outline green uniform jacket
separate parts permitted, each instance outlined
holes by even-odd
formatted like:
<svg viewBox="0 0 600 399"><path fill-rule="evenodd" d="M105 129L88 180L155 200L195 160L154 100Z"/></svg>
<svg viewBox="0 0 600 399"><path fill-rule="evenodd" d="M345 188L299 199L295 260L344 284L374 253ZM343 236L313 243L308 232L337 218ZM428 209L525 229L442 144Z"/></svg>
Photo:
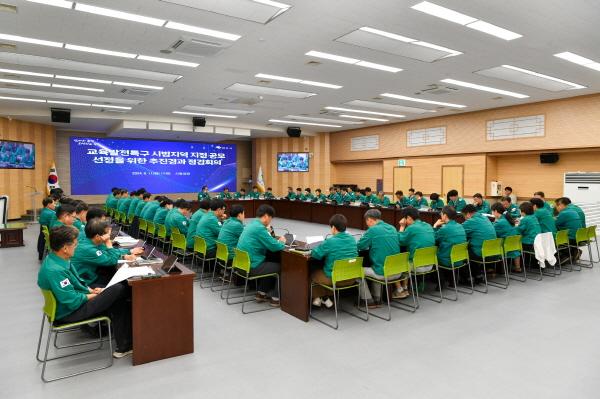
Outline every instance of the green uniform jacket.
<svg viewBox="0 0 600 399"><path fill-rule="evenodd" d="M114 196L111 192L107 197L106 202L105 200L105 204L108 208L110 203L111 203L112 199L114 199Z"/></svg>
<svg viewBox="0 0 600 399"><path fill-rule="evenodd" d="M274 198L274 196L272 192L266 191L264 194L264 198L266 199L270 199Z"/></svg>
<svg viewBox="0 0 600 399"><path fill-rule="evenodd" d="M438 248L437 255L439 264L449 267L451 260L451 250L454 245L466 242L467 240L465 231L462 225L453 220L452 220L435 230L435 240Z"/></svg>
<svg viewBox="0 0 600 399"><path fill-rule="evenodd" d="M74 220L73 226L78 229L79 233L84 232L85 226L85 225L80 219L76 218Z"/></svg>
<svg viewBox="0 0 600 399"><path fill-rule="evenodd" d="M39 217L39 221L40 225L44 225L48 227L49 228L55 220L57 220L56 216L56 212L54 210L47 208L43 208L40 213Z"/></svg>
<svg viewBox="0 0 600 399"><path fill-rule="evenodd" d="M141 213L141 218L152 222L156 213L156 212L160 207L160 203L157 201L151 201L145 205Z"/></svg>
<svg viewBox="0 0 600 399"><path fill-rule="evenodd" d="M168 208L164 207L159 207L156 212L153 220L154 224L165 224L165 221L166 217L170 210Z"/></svg>
<svg viewBox="0 0 600 399"><path fill-rule="evenodd" d="M546 201L544 201L544 209L545 209L552 215L554 215L554 208Z"/></svg>
<svg viewBox="0 0 600 399"><path fill-rule="evenodd" d="M109 201L107 206L110 208L115 209L117 209L119 199L115 197L112 197Z"/></svg>
<svg viewBox="0 0 600 399"><path fill-rule="evenodd" d="M507 210L506 210L512 217L516 219L521 217L521 213L519 207L516 205L512 203L511 204Z"/></svg>
<svg viewBox="0 0 600 399"><path fill-rule="evenodd" d="M582 227L581 219L575 210L567 207L560 212L556 220L556 229L561 230L569 229L569 237L572 241L576 239L576 230Z"/></svg>
<svg viewBox="0 0 600 399"><path fill-rule="evenodd" d="M231 199L233 198L230 192L222 192L219 194L219 198L224 199Z"/></svg>
<svg viewBox="0 0 600 399"><path fill-rule="evenodd" d="M297 199L296 198L296 196L294 192L288 192L285 198L291 200Z"/></svg>
<svg viewBox="0 0 600 399"><path fill-rule="evenodd" d="M308 201L313 201L315 197L314 196L312 193L307 194L303 195L303 200Z"/></svg>
<svg viewBox="0 0 600 399"><path fill-rule="evenodd" d="M213 211L208 211L200 220L197 226L195 235L199 236L205 239L207 247L207 251L213 250L216 246L215 242L218 238L221 227L218 219Z"/></svg>
<svg viewBox="0 0 600 399"><path fill-rule="evenodd" d="M444 206L444 204L443 200L439 199L435 201L431 201L430 204L431 209L437 210L441 210Z"/></svg>
<svg viewBox="0 0 600 399"><path fill-rule="evenodd" d="M475 209L476 208L478 213L490 214L491 212L491 210L489 202L487 200L483 200L481 205L475 205Z"/></svg>
<svg viewBox="0 0 600 399"><path fill-rule="evenodd" d="M87 296L90 292L86 284L82 281L77 272L70 262L63 259L51 252L45 259L38 273L38 286L42 289L52 291L57 303L55 318L59 320L67 316L72 313L84 304L87 300Z"/></svg>
<svg viewBox="0 0 600 399"><path fill-rule="evenodd" d="M135 213L136 208L137 210L137 205L143 200L137 197L134 197L131 201L127 211L127 214L128 216L136 214Z"/></svg>
<svg viewBox="0 0 600 399"><path fill-rule="evenodd" d="M129 206L132 200L132 198L130 197L126 197L118 200L118 203L117 210L121 212L127 213L128 211Z"/></svg>
<svg viewBox="0 0 600 399"><path fill-rule="evenodd" d="M465 221L462 225L465 231L469 245L470 250L478 257L482 257L482 246L484 241L497 238L494 227L488 218L479 213L475 213L470 219Z"/></svg>
<svg viewBox="0 0 600 399"><path fill-rule="evenodd" d="M369 194L371 195L363 195L360 197L360 201L363 203L377 203L379 200L377 196L373 194Z"/></svg>
<svg viewBox="0 0 600 399"><path fill-rule="evenodd" d="M536 236L541 233L541 228L537 218L533 215L526 215L520 219L519 225L516 228L519 233L522 237L522 243L524 244L533 245Z"/></svg>
<svg viewBox="0 0 600 399"><path fill-rule="evenodd" d="M238 217L233 218L229 217L223 224L220 230L217 240L227 246L228 250L229 259L233 258L235 254L234 249L237 245L240 237L244 229L244 225L242 221L237 218Z"/></svg>
<svg viewBox="0 0 600 399"><path fill-rule="evenodd" d="M333 269L334 261L339 260L358 257L357 245L356 240L351 235L346 232L342 232L330 237L317 247L311 251L311 257L318 260L324 260L324 264L323 271L327 277L331 278Z"/></svg>
<svg viewBox="0 0 600 399"><path fill-rule="evenodd" d="M422 197L419 201L415 198L413 202L415 204L412 206L418 209L424 207L429 207L429 204L426 198Z"/></svg>
<svg viewBox="0 0 600 399"><path fill-rule="evenodd" d="M335 201L338 203L342 203L342 199L340 195L336 193L332 193L334 194L330 194L327 196L327 200L331 201Z"/></svg>
<svg viewBox="0 0 600 399"><path fill-rule="evenodd" d="M202 218L207 212L206 210L202 209L198 209L192 216L190 219L189 226L186 237L186 244L188 248L194 248L194 238L198 224Z"/></svg>
<svg viewBox="0 0 600 399"><path fill-rule="evenodd" d="M65 224L59 220L58 219L54 219L51 224L50 226L50 230L56 227L64 226Z"/></svg>
<svg viewBox="0 0 600 399"><path fill-rule="evenodd" d="M412 206L415 207L415 204L416 200L414 194L413 196L409 196L407 199L408 203L408 206Z"/></svg>
<svg viewBox="0 0 600 399"><path fill-rule="evenodd" d="M503 215L493 223L494 227L496 231L496 236L499 238L505 238L509 236L513 236L519 234L516 228L510 224L504 215ZM512 258L516 258L520 256L520 251L512 251L507 253L507 256L512 259Z"/></svg>
<svg viewBox="0 0 600 399"><path fill-rule="evenodd" d="M99 245L95 245L89 238L85 237L79 243L76 249L71 262L73 266L77 271L82 280L88 285L94 283L98 277L96 272L98 267L116 267L122 253L119 249L113 248L108 248L103 244Z"/></svg>
<svg viewBox="0 0 600 399"><path fill-rule="evenodd" d="M200 201L204 199L210 199L210 194L207 192L202 191L200 192L199 192L197 197L198 199L198 201Z"/></svg>
<svg viewBox="0 0 600 399"><path fill-rule="evenodd" d="M234 195L234 199L242 199L246 198L246 195L244 194L239 193L241 192L236 192Z"/></svg>
<svg viewBox="0 0 600 399"><path fill-rule="evenodd" d="M395 203L397 207L405 207L410 206L410 202L407 197L402 196L402 197L399 201L396 197L396 201Z"/></svg>
<svg viewBox="0 0 600 399"><path fill-rule="evenodd" d="M544 208L535 210L534 215L537 219L540 225L541 231L543 233L547 232L551 232L555 238L556 236L557 230L555 221L551 214Z"/></svg>
<svg viewBox="0 0 600 399"><path fill-rule="evenodd" d="M355 202L357 197L356 194L357 193L352 192L348 192L347 195L349 199L348 201L351 202Z"/></svg>
<svg viewBox="0 0 600 399"><path fill-rule="evenodd" d="M384 264L387 256L396 254L400 252L400 248L398 240L397 230L391 225L380 220L378 223L368 228L365 234L359 239L357 246L359 251L369 250L369 258L371 262L371 266L377 275L384 275Z"/></svg>
<svg viewBox="0 0 600 399"><path fill-rule="evenodd" d="M307 198L306 197L303 193L297 194L299 193L295 194L295 199L299 201L303 201Z"/></svg>
<svg viewBox="0 0 600 399"><path fill-rule="evenodd" d="M323 194L319 194L321 195L316 196L313 198L313 202L322 202L327 200L327 196Z"/></svg>
<svg viewBox="0 0 600 399"><path fill-rule="evenodd" d="M265 261L266 253L267 251L276 252L283 250L285 245L270 235L265 226L257 219L253 219L244 229L244 230L240 236L237 246L238 249L248 252L251 263L251 268L254 269L260 265Z"/></svg>
<svg viewBox="0 0 600 399"><path fill-rule="evenodd" d="M172 228L178 228L180 233L186 236L188 232L189 222L187 218L183 215L179 209L174 208L172 212L168 215L165 221L165 225L167 230L167 235L171 235Z"/></svg>
<svg viewBox="0 0 600 399"><path fill-rule="evenodd" d="M256 191L258 192L251 191L247 196L248 198L255 199L259 199L260 196L260 192Z"/></svg>
<svg viewBox="0 0 600 399"><path fill-rule="evenodd" d="M578 214L580 218L582 223L582 227L586 227L586 218L585 214L581 208L576 205L571 203L572 204L567 205L567 208L575 210Z"/></svg>
<svg viewBox="0 0 600 399"><path fill-rule="evenodd" d="M142 200L140 201L139 201L134 211L134 215L138 217L141 217L142 212L145 207L151 202Z"/></svg>
<svg viewBox="0 0 600 399"><path fill-rule="evenodd" d="M456 201L450 200L448 201L448 205L454 207L457 212L461 212L464 208L466 205L466 203L464 199L459 197Z"/></svg>
<svg viewBox="0 0 600 399"><path fill-rule="evenodd" d="M416 249L428 247L435 245L435 235L432 226L420 220L416 220L413 224L409 226L402 232L397 232L400 247L407 247L410 253L409 259L412 260Z"/></svg>

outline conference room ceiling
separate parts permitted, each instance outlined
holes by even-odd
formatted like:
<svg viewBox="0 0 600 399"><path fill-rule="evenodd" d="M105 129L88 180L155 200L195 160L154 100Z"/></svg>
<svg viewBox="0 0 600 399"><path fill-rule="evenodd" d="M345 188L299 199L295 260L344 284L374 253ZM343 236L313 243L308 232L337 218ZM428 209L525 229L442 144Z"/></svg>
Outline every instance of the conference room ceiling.
<svg viewBox="0 0 600 399"><path fill-rule="evenodd" d="M597 29L600 3L588 1L530 0L483 1L435 0L430 2L464 14L464 23L456 23L419 11L421 0L284 0L277 2L266 0L106 0L89 2L0 0L17 8L0 7L0 115L50 123L49 107L70 107L76 124L68 129L109 131L124 120L152 121L191 125L192 114L223 115L229 118L206 116L208 125L251 129L253 137L283 136L287 125L297 125L307 132L338 131L595 93L600 91L600 64L579 65L554 55L570 52L600 63ZM485 33L470 23L488 23L523 36L508 40ZM106 10L91 9L91 5L153 18L142 23L101 15ZM510 92L501 94L464 87L463 81ZM83 51L79 46L121 52L116 56ZM529 74L523 69L567 81L561 83ZM188 62L186 66L164 63L164 59ZM9 98L26 98L43 102L14 101ZM333 61L330 55L342 56L344 62ZM92 81L67 79L63 76L96 80ZM53 42L31 43L30 38ZM166 131L159 137L168 138L171 133Z"/></svg>

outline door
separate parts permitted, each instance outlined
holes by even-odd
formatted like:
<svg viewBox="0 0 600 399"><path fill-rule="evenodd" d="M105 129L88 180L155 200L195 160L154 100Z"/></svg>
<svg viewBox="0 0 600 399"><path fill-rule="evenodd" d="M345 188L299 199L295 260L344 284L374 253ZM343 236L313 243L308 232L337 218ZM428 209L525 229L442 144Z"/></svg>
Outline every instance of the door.
<svg viewBox="0 0 600 399"><path fill-rule="evenodd" d="M464 183L464 166L460 165L461 166L442 166L442 192L439 194L444 197L448 191L453 189L458 190L459 196L463 197L464 195L463 187Z"/></svg>
<svg viewBox="0 0 600 399"><path fill-rule="evenodd" d="M394 194L397 190L401 190L407 195L408 189L412 187L412 167L395 167L393 176L394 180L393 185L393 190Z"/></svg>

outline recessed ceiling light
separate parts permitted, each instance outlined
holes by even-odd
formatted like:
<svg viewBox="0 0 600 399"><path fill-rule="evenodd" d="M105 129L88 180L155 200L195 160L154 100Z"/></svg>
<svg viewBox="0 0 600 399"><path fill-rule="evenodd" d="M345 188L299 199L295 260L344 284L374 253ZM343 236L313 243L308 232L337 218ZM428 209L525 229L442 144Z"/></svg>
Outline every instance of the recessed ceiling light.
<svg viewBox="0 0 600 399"><path fill-rule="evenodd" d="M232 41L236 41L242 37L240 35L223 32L215 30L179 23L172 21L166 23L165 27L171 29L189 32L222 39Z"/></svg>
<svg viewBox="0 0 600 399"><path fill-rule="evenodd" d="M59 88L63 88L67 89L85 91L99 92L103 92L106 90L102 89L85 87L57 84L53 83L51 87Z"/></svg>
<svg viewBox="0 0 600 399"><path fill-rule="evenodd" d="M140 84L124 82L115 81L111 83L114 85L129 87L142 88L156 90L163 90L164 88L159 86L155 86L149 85Z"/></svg>
<svg viewBox="0 0 600 399"><path fill-rule="evenodd" d="M14 35L0 33L0 39L15 42L20 42L53 47L62 47L63 43L32 38Z"/></svg>
<svg viewBox="0 0 600 399"><path fill-rule="evenodd" d="M0 83L4 83L17 84L24 85L37 86L50 87L50 83L39 82L10 79L6 79L0 78Z"/></svg>
<svg viewBox="0 0 600 399"><path fill-rule="evenodd" d="M353 100L342 103L346 106L359 107L360 110L363 106L368 109L373 108L377 110L382 110L384 112L405 113L403 112L420 114L427 113L434 113L437 111L423 108L420 108L392 103L379 102L364 100ZM380 97L376 99L382 99Z"/></svg>
<svg viewBox="0 0 600 399"><path fill-rule="evenodd" d="M334 107L328 106L324 109L331 110L347 112L362 113L372 115L386 116L398 118L403 118L406 116L405 115L386 113L379 112L373 111L359 110L346 108L338 107Z"/></svg>
<svg viewBox="0 0 600 399"><path fill-rule="evenodd" d="M258 78L276 80L283 81L302 84L306 85L322 87L334 89L339 89L343 87L343 86L332 84L313 81L305 80L294 78L285 77L281 76L259 73L254 76Z"/></svg>
<svg viewBox="0 0 600 399"><path fill-rule="evenodd" d="M564 52L560 53L554 54L554 56L576 64L598 71L600 71L600 63L584 57L578 55L571 52Z"/></svg>
<svg viewBox="0 0 600 399"><path fill-rule="evenodd" d="M321 123L333 123L338 124L357 125L361 125L364 123L360 122L349 121L343 120L333 119L313 117L293 115L288 115L283 118L290 119L296 121L305 121Z"/></svg>
<svg viewBox="0 0 600 399"><path fill-rule="evenodd" d="M237 117L238 116L232 115L223 115L204 113L185 112L183 111L172 111L173 114L190 115L197 116L214 117L221 118L236 119Z"/></svg>
<svg viewBox="0 0 600 399"><path fill-rule="evenodd" d="M105 80L87 78L62 75L55 75L55 79L66 80L81 81L93 83L106 84L111 84L112 82L113 81Z"/></svg>
<svg viewBox="0 0 600 399"><path fill-rule="evenodd" d="M502 66L485 70L474 72L481 75L494 77L543 89L553 91L580 89L587 88L585 86L547 75L510 65L502 65Z"/></svg>
<svg viewBox="0 0 600 399"><path fill-rule="evenodd" d="M84 46L75 45L66 43L65 46L66 49L85 52L93 53L119 57L132 59L136 57L136 54L121 52L96 48Z"/></svg>
<svg viewBox="0 0 600 399"><path fill-rule="evenodd" d="M18 70L6 69L0 68L0 73L14 74L31 76L44 77L51 78L55 75L50 74L25 71Z"/></svg>
<svg viewBox="0 0 600 399"><path fill-rule="evenodd" d="M451 79L444 79L440 81L442 82L452 84L463 87L500 94L522 99L530 97L524 94L509 91L495 88L462 81Z"/></svg>
<svg viewBox="0 0 600 399"><path fill-rule="evenodd" d="M132 107L124 106L118 106L102 104L91 104L92 107L104 108L113 109L132 110Z"/></svg>
<svg viewBox="0 0 600 399"><path fill-rule="evenodd" d="M332 60L335 61L379 70L395 73L402 71L403 69L384 65L347 57L340 56L328 53L321 52L312 50L306 53L305 55L319 58Z"/></svg>
<svg viewBox="0 0 600 399"><path fill-rule="evenodd" d="M282 9L287 9L291 7L291 5L286 4L270 0L253 0L254 2L263 4Z"/></svg>
<svg viewBox="0 0 600 399"><path fill-rule="evenodd" d="M189 111L203 112L214 113L225 113L237 115L247 115L256 112L253 110L228 109L219 108L207 107L200 106L185 105L182 109Z"/></svg>
<svg viewBox="0 0 600 399"><path fill-rule="evenodd" d="M292 98L303 99L317 95L316 93L307 92L292 90L260 86L246 84L240 83L236 83L226 88L226 90L248 93L257 94L277 96Z"/></svg>
<svg viewBox="0 0 600 399"><path fill-rule="evenodd" d="M424 1L411 7L412 9L423 12L427 14L459 24L506 40L513 40L522 37L522 35L497 26L487 22L478 19L441 6L425 1Z"/></svg>
<svg viewBox="0 0 600 399"><path fill-rule="evenodd" d="M343 127L340 125L324 124L320 123L316 123L302 122L289 120L269 119L269 122L273 123L288 124L293 125L297 124L304 125L314 126L329 127L339 128Z"/></svg>
<svg viewBox="0 0 600 399"><path fill-rule="evenodd" d="M397 99L402 100L422 103L439 105L451 107L456 108L465 108L466 105L455 104L451 103L441 102L423 99L410 97L389 93L384 93L380 96L384 97Z"/></svg>
<svg viewBox="0 0 600 399"><path fill-rule="evenodd" d="M162 58L142 55L138 55L136 59L147 61L169 64L178 65L182 66L195 68L199 66L201 64L189 62Z"/></svg>
<svg viewBox="0 0 600 399"><path fill-rule="evenodd" d="M59 0L26 0L30 2L43 4L52 6L56 6L58 7L71 9L73 4L73 2L71 1Z"/></svg>
<svg viewBox="0 0 600 399"><path fill-rule="evenodd" d="M139 15L106 8L98 7L85 4L77 2L75 5L75 10L110 17L157 26L163 26L166 22L165 20L149 17Z"/></svg>
<svg viewBox="0 0 600 399"><path fill-rule="evenodd" d="M91 106L91 104L89 103L87 103L71 102L65 101L47 100L47 103L54 104L70 105L83 106Z"/></svg>
<svg viewBox="0 0 600 399"><path fill-rule="evenodd" d="M376 118L370 117L357 116L351 115L341 114L340 117L356 119L373 121L388 122L390 121L387 119Z"/></svg>
<svg viewBox="0 0 600 399"><path fill-rule="evenodd" d="M21 98L16 97L0 96L0 100L19 101L30 102L45 103L46 101L41 99Z"/></svg>

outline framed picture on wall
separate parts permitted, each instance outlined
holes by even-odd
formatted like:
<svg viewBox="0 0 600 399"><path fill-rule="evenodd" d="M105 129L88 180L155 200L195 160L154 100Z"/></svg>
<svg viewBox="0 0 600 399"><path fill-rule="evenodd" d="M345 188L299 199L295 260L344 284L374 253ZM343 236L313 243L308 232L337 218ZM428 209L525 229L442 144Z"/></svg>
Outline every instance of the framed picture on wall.
<svg viewBox="0 0 600 399"><path fill-rule="evenodd" d="M35 144L30 142L13 141L5 140L0 140L0 169L35 169Z"/></svg>
<svg viewBox="0 0 600 399"><path fill-rule="evenodd" d="M299 153L277 153L277 168L278 172L309 172L309 153L305 152L301 152Z"/></svg>

